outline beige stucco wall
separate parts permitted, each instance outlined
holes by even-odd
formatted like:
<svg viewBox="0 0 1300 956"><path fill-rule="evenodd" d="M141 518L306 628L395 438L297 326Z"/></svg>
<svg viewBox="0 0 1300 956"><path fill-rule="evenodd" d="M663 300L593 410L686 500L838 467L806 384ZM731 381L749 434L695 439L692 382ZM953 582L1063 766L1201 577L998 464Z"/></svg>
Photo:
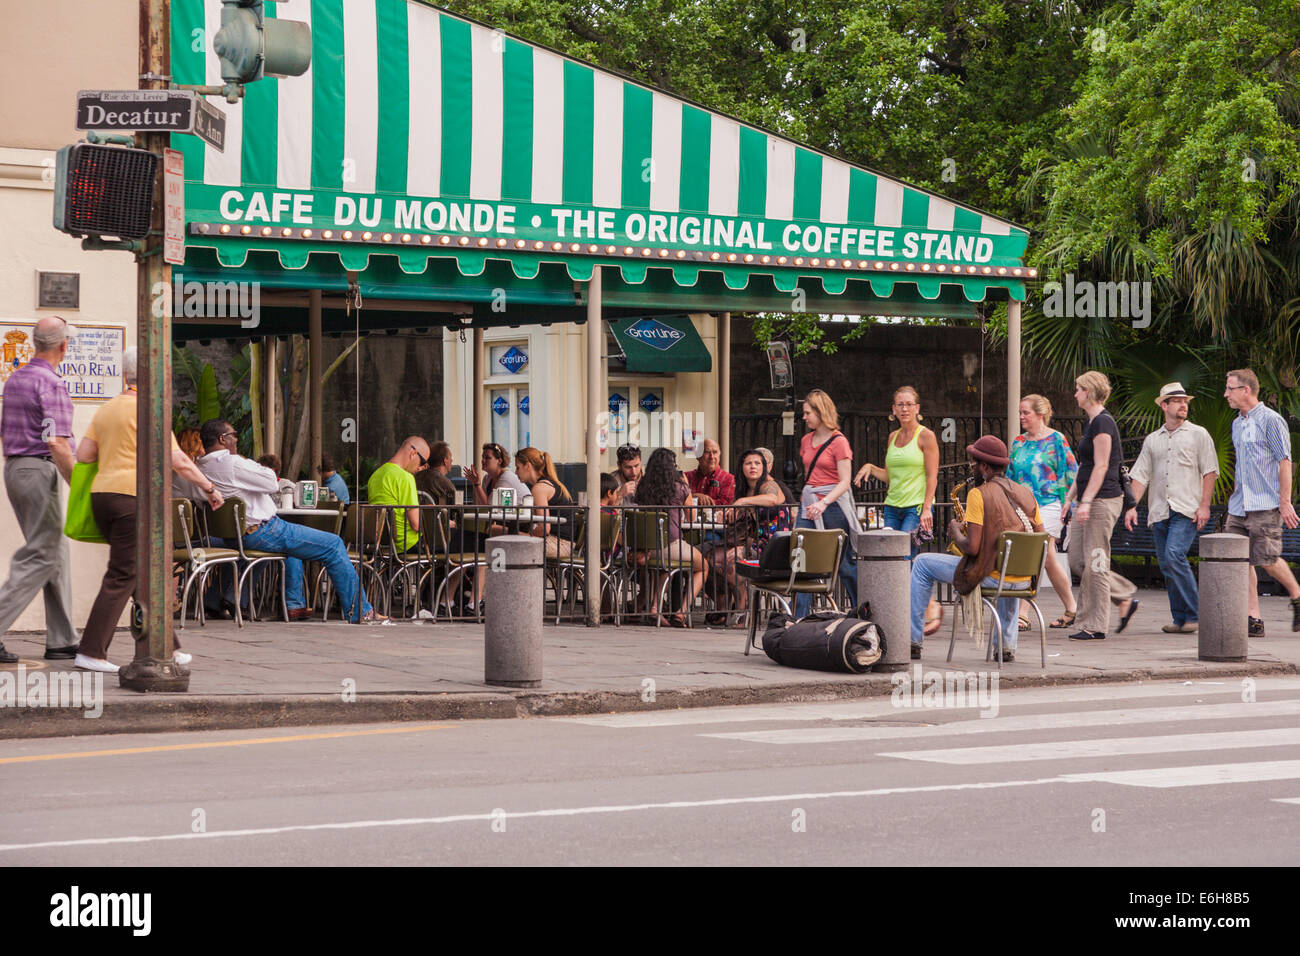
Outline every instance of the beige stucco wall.
<svg viewBox="0 0 1300 956"><path fill-rule="evenodd" d="M137 0L0 0L3 28L0 69L0 146L34 149L56 149L82 137L75 129L75 93L81 89L125 89L137 87L139 33Z"/></svg>
<svg viewBox="0 0 1300 956"><path fill-rule="evenodd" d="M58 312L74 323L125 325L127 345L135 342L135 271L133 258L122 252L82 252L79 241L52 228L54 150L81 138L74 128L76 90L83 88L127 88L136 86L137 5L129 0L52 0L34 5L4 0L5 52L0 65L0 181L0 289L5 290L0 320L32 322L51 312L37 310L36 271L80 272L81 310ZM87 617L107 561L106 546L72 543L74 622L80 629ZM5 494L0 497L0 574L6 578L11 557L23 541ZM15 630L44 630L43 603L38 596L13 626ZM82 435L98 407L98 402L75 402L74 434Z"/></svg>

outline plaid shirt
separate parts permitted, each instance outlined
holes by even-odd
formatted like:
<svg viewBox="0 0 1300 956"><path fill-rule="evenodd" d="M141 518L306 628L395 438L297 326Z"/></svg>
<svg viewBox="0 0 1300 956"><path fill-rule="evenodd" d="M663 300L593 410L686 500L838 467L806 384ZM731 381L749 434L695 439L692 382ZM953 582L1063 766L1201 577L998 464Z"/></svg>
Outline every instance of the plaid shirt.
<svg viewBox="0 0 1300 956"><path fill-rule="evenodd" d="M735 499L736 493L734 476L720 468L715 469L712 473L706 476L698 468L685 474L691 491L694 495L706 494L718 505L730 505Z"/></svg>
<svg viewBox="0 0 1300 956"><path fill-rule="evenodd" d="M1260 402L1249 412L1239 412L1232 422L1232 436L1236 454L1236 484L1229 501L1229 514L1241 517L1252 511L1265 511L1280 507L1280 462L1291 457L1290 433L1285 418Z"/></svg>
<svg viewBox="0 0 1300 956"><path fill-rule="evenodd" d="M0 412L0 437L6 457L27 456L49 457L48 440L53 437L64 437L72 441L73 406L66 385L47 361L33 357L28 363L14 372L5 384Z"/></svg>

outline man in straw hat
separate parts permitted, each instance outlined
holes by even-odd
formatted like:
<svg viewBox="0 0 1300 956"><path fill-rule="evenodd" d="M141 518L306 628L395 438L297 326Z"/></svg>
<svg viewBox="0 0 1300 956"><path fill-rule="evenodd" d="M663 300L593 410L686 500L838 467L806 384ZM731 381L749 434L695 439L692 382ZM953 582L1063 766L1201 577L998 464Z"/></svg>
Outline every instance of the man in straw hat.
<svg viewBox="0 0 1300 956"><path fill-rule="evenodd" d="M1137 521L1136 503L1149 491L1147 522L1152 531L1158 564L1166 582L1173 623L1162 626L1165 633L1193 633L1197 631L1198 609L1197 582L1187 556L1198 532L1209 519L1211 497L1218 475L1217 453L1207 429L1187 421L1191 397L1178 382L1163 385L1156 402L1164 412L1165 424L1146 438L1131 474L1134 504L1124 516L1125 527L1132 531Z"/></svg>
<svg viewBox="0 0 1300 956"><path fill-rule="evenodd" d="M1005 471L1010 462L1005 444L994 435L984 435L966 449L982 482L969 490L965 506L966 528L953 519L948 526L949 536L963 552L963 556L935 553L919 553L913 561L910 592L911 658L920 659L925 612L935 582L951 582L963 597L963 609L978 635L983 633L979 584L994 587L998 585L996 542L1002 531L1043 531L1042 517L1031 489L1005 478ZM997 611L1002 639L1002 660L1014 662L1018 631L1017 610L1019 601L1013 597L998 601ZM1008 576L1005 589L1013 591L1026 589L1029 578Z"/></svg>

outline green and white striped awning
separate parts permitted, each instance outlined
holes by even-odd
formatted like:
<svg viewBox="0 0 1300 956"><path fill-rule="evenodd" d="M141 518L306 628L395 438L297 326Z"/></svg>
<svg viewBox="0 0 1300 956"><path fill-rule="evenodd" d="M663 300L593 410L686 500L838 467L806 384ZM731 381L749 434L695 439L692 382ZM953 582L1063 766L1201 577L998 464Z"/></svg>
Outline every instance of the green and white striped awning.
<svg viewBox="0 0 1300 956"><path fill-rule="evenodd" d="M181 134L172 143L185 154L187 246L213 250L221 268L243 267L251 252L273 252L284 270L299 270L327 255L341 270L362 273L383 257L412 280L401 294L417 298L431 259L453 259L463 276L481 276L492 259L508 264L518 279L534 279L545 264L561 264L575 281L589 280L597 263L615 266L620 287L638 287L662 273L672 278L655 295L694 289L694 309L712 288L740 292L761 276L764 289L787 295L803 288L856 301L899 299L917 304L983 301L990 289L1019 300L1024 298L1026 231L996 218L414 0L294 0L266 12L311 23L313 64L304 77L253 82L241 104L217 103L229 117L224 152ZM179 84L220 83L211 39L220 25L220 0L173 0L171 71Z"/></svg>

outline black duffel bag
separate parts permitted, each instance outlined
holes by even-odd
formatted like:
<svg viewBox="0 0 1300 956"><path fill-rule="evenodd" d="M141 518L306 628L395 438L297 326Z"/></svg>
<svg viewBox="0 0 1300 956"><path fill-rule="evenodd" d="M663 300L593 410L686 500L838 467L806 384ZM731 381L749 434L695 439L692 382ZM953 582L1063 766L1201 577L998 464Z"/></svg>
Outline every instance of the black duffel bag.
<svg viewBox="0 0 1300 956"><path fill-rule="evenodd" d="M865 604L859 615L830 611L818 612L798 620L783 614L773 614L763 635L763 649L772 660L785 666L836 672L864 673L882 658L885 647L885 638L876 625L869 620L869 607Z"/></svg>

